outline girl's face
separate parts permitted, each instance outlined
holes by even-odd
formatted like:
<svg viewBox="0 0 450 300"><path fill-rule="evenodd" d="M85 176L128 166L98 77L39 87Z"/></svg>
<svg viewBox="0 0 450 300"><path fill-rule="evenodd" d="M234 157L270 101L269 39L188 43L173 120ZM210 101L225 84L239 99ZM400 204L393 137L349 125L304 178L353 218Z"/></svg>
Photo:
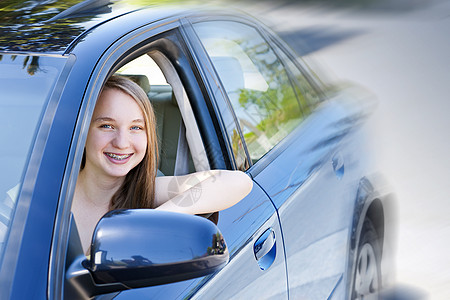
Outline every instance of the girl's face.
<svg viewBox="0 0 450 300"><path fill-rule="evenodd" d="M106 89L101 94L97 102L89 130L86 145L86 164L84 170L92 172L97 176L116 178L124 177L132 169L140 163L145 155L147 147L147 140L145 119L142 111L134 99L125 93L117 89Z"/></svg>

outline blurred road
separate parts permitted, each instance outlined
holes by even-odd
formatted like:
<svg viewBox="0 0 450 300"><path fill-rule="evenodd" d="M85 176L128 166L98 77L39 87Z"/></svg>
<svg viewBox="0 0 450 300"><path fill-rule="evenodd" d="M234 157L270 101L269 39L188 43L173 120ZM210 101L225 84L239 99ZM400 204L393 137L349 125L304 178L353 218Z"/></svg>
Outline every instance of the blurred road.
<svg viewBox="0 0 450 300"><path fill-rule="evenodd" d="M304 6L297 4L283 5L260 2L241 8L262 19L271 27L278 32L301 54L310 56L319 63L328 77L348 80L365 87L376 95L379 101L378 107L370 122L373 133L372 143L377 155L378 166L392 185L397 196L398 218L398 231L393 291L389 299L450 299L450 160L448 156L450 152L450 116L450 1L425 1L415 0L413 6L402 5L364 10L346 9L331 9L322 5Z"/></svg>

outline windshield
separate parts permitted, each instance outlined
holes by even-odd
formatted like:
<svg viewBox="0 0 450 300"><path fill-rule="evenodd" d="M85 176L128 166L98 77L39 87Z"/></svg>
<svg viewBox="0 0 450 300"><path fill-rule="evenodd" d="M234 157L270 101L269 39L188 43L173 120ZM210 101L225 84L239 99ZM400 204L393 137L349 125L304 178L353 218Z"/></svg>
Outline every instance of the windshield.
<svg viewBox="0 0 450 300"><path fill-rule="evenodd" d="M20 191L22 178L38 126L45 106L66 59L62 57L55 57L20 55L0 54L0 144L0 187L0 263L2 256L4 243L8 234L13 214Z"/></svg>

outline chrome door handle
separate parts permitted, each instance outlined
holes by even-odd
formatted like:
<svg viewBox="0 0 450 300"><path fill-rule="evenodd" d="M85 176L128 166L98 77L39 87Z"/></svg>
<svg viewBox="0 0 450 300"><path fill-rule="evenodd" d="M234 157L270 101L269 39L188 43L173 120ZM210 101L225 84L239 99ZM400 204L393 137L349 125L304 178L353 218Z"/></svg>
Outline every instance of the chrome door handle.
<svg viewBox="0 0 450 300"><path fill-rule="evenodd" d="M271 228L269 228L260 236L254 244L254 251L255 257L261 269L265 270L270 267L273 263L275 259L276 253L276 239L274 230Z"/></svg>

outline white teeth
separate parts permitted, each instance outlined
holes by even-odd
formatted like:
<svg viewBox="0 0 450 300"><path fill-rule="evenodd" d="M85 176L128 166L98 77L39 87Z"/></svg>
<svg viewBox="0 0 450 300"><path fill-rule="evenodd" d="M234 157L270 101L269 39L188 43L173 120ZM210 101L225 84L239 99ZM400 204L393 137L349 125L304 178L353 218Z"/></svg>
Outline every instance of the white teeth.
<svg viewBox="0 0 450 300"><path fill-rule="evenodd" d="M131 154L117 155L118 154L108 153L104 153L108 156L114 159L118 160L122 160L126 159L131 156Z"/></svg>

